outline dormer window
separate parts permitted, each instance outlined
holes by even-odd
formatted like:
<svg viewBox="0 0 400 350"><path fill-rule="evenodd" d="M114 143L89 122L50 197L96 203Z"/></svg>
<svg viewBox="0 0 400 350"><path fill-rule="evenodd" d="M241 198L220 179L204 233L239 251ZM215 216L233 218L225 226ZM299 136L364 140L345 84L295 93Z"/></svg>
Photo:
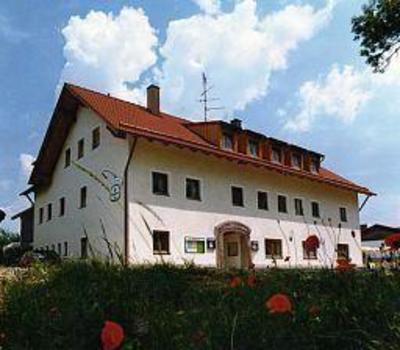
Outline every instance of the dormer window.
<svg viewBox="0 0 400 350"><path fill-rule="evenodd" d="M292 167L297 169L301 169L302 168L301 164L302 162L301 155L297 153L293 153L295 154L292 154Z"/></svg>
<svg viewBox="0 0 400 350"><path fill-rule="evenodd" d="M278 163L282 163L282 156L281 149L277 147L272 147L272 161Z"/></svg>
<svg viewBox="0 0 400 350"><path fill-rule="evenodd" d="M250 155L254 157L258 157L258 143L256 141L250 140L249 143L249 149Z"/></svg>
<svg viewBox="0 0 400 350"><path fill-rule="evenodd" d="M222 146L224 149L233 150L233 139L232 135L224 133L222 137Z"/></svg>
<svg viewBox="0 0 400 350"><path fill-rule="evenodd" d="M311 173L317 174L319 171L319 164L317 160L316 159L312 159L310 163L310 169Z"/></svg>

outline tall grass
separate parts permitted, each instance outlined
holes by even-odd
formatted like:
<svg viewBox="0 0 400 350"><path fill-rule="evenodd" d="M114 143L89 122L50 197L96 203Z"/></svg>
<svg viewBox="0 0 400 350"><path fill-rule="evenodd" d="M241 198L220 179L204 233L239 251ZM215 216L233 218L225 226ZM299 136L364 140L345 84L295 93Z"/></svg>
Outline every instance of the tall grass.
<svg viewBox="0 0 400 350"><path fill-rule="evenodd" d="M5 349L101 349L99 333L105 320L121 323L127 335L122 349L332 349L400 349L400 275L386 275L382 273L356 272L339 273L329 270L308 271L292 270L285 271L274 269L256 273L256 284L254 288L246 285L246 272L234 273L245 282L237 288L231 288L228 282L231 274L215 270L201 269L191 265L181 268L165 265L126 267L96 262L83 263L68 263L54 267L37 267L31 270L28 278L4 284L4 298L1 311L0 329L4 334ZM275 293L286 293L293 302L293 314L270 314L265 305L266 299Z"/></svg>

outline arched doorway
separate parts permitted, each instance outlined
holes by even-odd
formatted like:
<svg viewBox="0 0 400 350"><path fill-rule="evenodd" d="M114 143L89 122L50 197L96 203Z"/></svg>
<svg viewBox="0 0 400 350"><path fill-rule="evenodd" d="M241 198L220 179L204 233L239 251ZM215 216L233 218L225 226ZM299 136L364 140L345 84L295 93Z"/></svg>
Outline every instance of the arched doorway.
<svg viewBox="0 0 400 350"><path fill-rule="evenodd" d="M232 221L227 221L215 227L216 247L217 257L216 255L217 268L241 268L248 269L251 265L250 238L250 228L238 222Z"/></svg>

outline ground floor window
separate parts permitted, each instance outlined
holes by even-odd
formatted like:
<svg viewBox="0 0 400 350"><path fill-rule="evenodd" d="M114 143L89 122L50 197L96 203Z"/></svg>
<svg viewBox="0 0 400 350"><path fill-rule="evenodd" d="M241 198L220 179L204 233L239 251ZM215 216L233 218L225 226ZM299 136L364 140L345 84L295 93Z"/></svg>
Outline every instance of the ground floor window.
<svg viewBox="0 0 400 350"><path fill-rule="evenodd" d="M169 248L169 232L167 231L153 231L153 254L168 254L170 253Z"/></svg>
<svg viewBox="0 0 400 350"><path fill-rule="evenodd" d="M187 237L185 239L185 252L188 253L201 253L199 254L205 253L205 240L201 238L197 238Z"/></svg>
<svg viewBox="0 0 400 350"><path fill-rule="evenodd" d="M64 256L68 256L68 242L64 242Z"/></svg>
<svg viewBox="0 0 400 350"><path fill-rule="evenodd" d="M61 247L62 249L61 243L58 243L57 246L57 252L60 257L61 255L62 251L61 253Z"/></svg>
<svg viewBox="0 0 400 350"><path fill-rule="evenodd" d="M266 258L271 259L282 259L282 240L278 239L265 239L265 250Z"/></svg>
<svg viewBox="0 0 400 350"><path fill-rule="evenodd" d="M82 239L81 237L81 257L82 259L86 259L88 256L88 241L87 237L83 237Z"/></svg>
<svg viewBox="0 0 400 350"><path fill-rule="evenodd" d="M316 260L317 258L317 247L315 247L311 249L306 249L305 241L302 242L303 250L303 259L310 260Z"/></svg>
<svg viewBox="0 0 400 350"><path fill-rule="evenodd" d="M349 259L349 245L347 244L338 244L337 247L337 254L338 258L342 258Z"/></svg>

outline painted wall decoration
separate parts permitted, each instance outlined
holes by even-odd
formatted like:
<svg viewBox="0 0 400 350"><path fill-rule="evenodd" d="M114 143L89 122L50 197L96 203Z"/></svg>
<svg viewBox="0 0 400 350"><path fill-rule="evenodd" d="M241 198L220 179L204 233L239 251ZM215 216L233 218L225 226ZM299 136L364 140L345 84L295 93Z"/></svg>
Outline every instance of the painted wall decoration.
<svg viewBox="0 0 400 350"><path fill-rule="evenodd" d="M118 201L121 197L121 195L122 179L120 178L113 172L110 170L106 169L102 171L102 176L107 180L110 182L110 201L114 202Z"/></svg>

